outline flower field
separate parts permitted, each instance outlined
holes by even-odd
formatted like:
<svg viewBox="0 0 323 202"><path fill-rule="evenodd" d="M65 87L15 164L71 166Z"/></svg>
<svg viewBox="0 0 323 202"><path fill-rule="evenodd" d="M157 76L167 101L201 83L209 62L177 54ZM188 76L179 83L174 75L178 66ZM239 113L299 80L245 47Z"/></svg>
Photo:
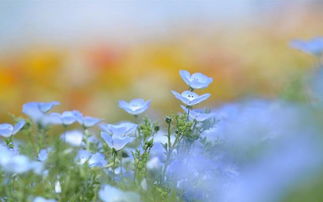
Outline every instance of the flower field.
<svg viewBox="0 0 323 202"><path fill-rule="evenodd" d="M23 1L14 3L6 3L0 9L0 23L4 28L0 35L0 174L0 201L19 202L70 202L258 202L323 202L323 99L323 48L322 3L315 1L276 2L266 1L259 3L247 0L221 4L206 0L200 2L190 1L183 3L168 1L144 2L106 2L97 0L92 4L88 2L33 2L29 4ZM233 9L235 14L229 12L227 8Z"/></svg>

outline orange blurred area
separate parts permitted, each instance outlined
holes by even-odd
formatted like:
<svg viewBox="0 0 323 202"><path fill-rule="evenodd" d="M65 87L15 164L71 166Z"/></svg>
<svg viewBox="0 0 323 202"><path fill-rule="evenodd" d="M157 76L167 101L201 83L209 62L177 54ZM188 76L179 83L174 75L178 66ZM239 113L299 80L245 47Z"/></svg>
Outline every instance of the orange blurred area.
<svg viewBox="0 0 323 202"><path fill-rule="evenodd" d="M170 90L182 91L186 88L177 72L182 68L193 72L201 72L214 78L212 86L198 93L209 92L213 95L205 106L215 106L222 103L251 96L272 98L278 96L288 83L305 75L311 68L313 64L313 58L290 48L288 42L295 38L309 38L323 34L323 13L310 7L300 11L297 21L292 20L290 14L281 12L278 16L273 15L266 18L263 23L255 23L244 26L221 26L190 23L173 28L167 35L152 37L132 43L124 43L107 38L95 38L70 46L43 42L29 45L14 51L4 51L0 56L0 104L1 119L5 120L9 119L8 112L20 115L21 105L26 102L33 101L47 101L56 100L62 103L61 110L78 109L86 113L113 121L119 120L126 115L117 106L118 100L122 99L126 100L139 97L152 100L152 108L150 112L152 116L179 111L179 103L170 95Z"/></svg>

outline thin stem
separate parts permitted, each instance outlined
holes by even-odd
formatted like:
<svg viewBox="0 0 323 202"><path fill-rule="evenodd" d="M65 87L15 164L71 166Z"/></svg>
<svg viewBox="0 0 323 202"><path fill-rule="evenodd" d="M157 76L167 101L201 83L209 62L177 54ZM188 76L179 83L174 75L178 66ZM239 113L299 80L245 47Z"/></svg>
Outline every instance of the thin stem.
<svg viewBox="0 0 323 202"><path fill-rule="evenodd" d="M113 148L112 150L113 162L112 168L113 170L113 176L115 176L116 161L116 156L117 158L118 151Z"/></svg>

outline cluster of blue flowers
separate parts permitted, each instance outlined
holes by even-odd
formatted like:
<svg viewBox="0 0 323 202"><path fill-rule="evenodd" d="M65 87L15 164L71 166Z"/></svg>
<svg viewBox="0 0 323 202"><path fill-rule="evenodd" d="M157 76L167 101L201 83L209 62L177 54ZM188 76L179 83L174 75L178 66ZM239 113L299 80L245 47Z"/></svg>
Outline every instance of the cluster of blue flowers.
<svg viewBox="0 0 323 202"><path fill-rule="evenodd" d="M195 106L208 99L211 94L198 95L195 91L209 86L214 80L201 73L190 73L182 69L179 74L189 88L183 92L170 91L182 103L181 107L184 112L167 116L164 124L155 122L142 115L150 106L151 101L142 99L134 99L128 102L123 100L119 101L119 107L135 118L136 122L123 121L118 123L107 123L102 119L84 115L79 111L73 110L60 113L52 111L60 102L31 102L23 105L23 112L30 119L16 118L14 124L4 123L0 125L0 135L3 141L0 145L0 201L26 201L39 202L72 201L136 202L145 201L202 201L211 202L240 201L245 202L278 201L283 199L282 190L291 188L301 180L309 172L315 173L320 171L323 159L319 154L322 152L320 134L323 106L323 102L312 105L292 103L281 100L272 101L256 100L227 104L217 109L208 110L195 108ZM316 38L307 42L301 41L293 41L291 46L321 58L323 51L322 38ZM319 90L314 91L316 96L322 95L323 85L315 85ZM314 81L322 81L322 74ZM18 133L22 133L21 138L16 138Z"/></svg>

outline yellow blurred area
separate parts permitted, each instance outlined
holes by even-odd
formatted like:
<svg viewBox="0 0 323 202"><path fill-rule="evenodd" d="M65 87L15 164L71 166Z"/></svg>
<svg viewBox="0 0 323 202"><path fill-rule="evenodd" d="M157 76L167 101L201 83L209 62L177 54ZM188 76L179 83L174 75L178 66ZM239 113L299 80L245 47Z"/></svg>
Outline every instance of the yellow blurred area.
<svg viewBox="0 0 323 202"><path fill-rule="evenodd" d="M152 116L180 110L178 102L170 95L170 90L184 91L186 88L177 72L182 68L193 72L201 72L214 78L214 83L207 89L197 93L211 92L212 96L205 106L214 106L223 102L250 96L275 97L286 87L289 82L304 74L312 67L313 61L311 57L292 49L288 45L289 41L295 38L306 38L318 35L323 32L323 27L317 27L323 14L316 14L311 17L304 18L305 20L287 28L277 22L265 27L253 26L241 28L222 30L207 30L207 32L193 32L194 28L180 29L171 37L157 38L127 45L107 40L95 40L88 44L72 47L55 46L51 45L31 46L15 53L0 56L0 104L1 118L6 121L8 112L20 114L22 104L31 101L47 101L56 100L62 103L61 109L77 109L89 114L115 121L127 115L117 108L118 100L123 99L127 100L139 97L152 100L152 108L150 112Z"/></svg>

